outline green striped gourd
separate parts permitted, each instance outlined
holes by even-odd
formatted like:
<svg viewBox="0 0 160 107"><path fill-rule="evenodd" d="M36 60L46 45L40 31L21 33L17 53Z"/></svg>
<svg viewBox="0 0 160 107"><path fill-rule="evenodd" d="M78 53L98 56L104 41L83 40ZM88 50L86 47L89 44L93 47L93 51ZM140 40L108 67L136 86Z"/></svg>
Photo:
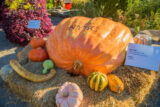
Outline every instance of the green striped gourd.
<svg viewBox="0 0 160 107"><path fill-rule="evenodd" d="M106 75L102 73L98 72L95 72L91 73L87 80L87 82L89 86L92 90L99 91L100 91L104 90L108 83L108 80Z"/></svg>

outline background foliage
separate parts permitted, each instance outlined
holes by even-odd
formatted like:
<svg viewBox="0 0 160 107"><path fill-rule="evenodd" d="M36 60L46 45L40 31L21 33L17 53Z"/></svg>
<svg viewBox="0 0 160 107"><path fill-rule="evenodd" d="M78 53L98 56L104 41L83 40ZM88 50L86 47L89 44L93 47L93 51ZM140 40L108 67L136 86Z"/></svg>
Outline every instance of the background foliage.
<svg viewBox="0 0 160 107"><path fill-rule="evenodd" d="M129 0L130 2L129 4L128 2L127 10L123 12L123 16L127 18L127 19L124 23L130 26L135 27L139 26L142 29L160 29L160 0Z"/></svg>
<svg viewBox="0 0 160 107"><path fill-rule="evenodd" d="M46 0L47 4L46 3L47 9L53 9L55 7L54 0Z"/></svg>
<svg viewBox="0 0 160 107"><path fill-rule="evenodd" d="M118 21L131 27L138 29L140 28L141 30L144 29L160 29L160 0L71 0L73 1L73 8L75 9L79 9L80 11L81 12L77 15L81 15L89 17L105 17L110 18L116 21ZM85 1L85 3L83 2Z"/></svg>

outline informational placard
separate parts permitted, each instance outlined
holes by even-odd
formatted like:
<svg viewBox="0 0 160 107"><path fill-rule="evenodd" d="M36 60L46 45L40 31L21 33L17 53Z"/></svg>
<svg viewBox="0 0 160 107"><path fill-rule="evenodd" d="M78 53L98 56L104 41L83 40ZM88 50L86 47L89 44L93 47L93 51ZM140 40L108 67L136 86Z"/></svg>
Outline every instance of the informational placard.
<svg viewBox="0 0 160 107"><path fill-rule="evenodd" d="M40 24L40 20L29 20L28 24L28 28L37 29L39 29Z"/></svg>
<svg viewBox="0 0 160 107"><path fill-rule="evenodd" d="M143 45L130 43L128 46L128 49L126 57L125 64L126 65L142 68L155 71L159 71L160 69L159 70L160 62L160 47L155 46Z"/></svg>

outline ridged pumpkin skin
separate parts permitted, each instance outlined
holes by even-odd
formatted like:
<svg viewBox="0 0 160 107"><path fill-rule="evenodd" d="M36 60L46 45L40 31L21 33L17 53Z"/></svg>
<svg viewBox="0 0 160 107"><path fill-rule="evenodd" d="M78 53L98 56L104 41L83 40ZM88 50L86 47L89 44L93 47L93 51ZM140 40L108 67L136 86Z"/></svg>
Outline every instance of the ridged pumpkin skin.
<svg viewBox="0 0 160 107"><path fill-rule="evenodd" d="M150 36L142 34L138 34L133 38L134 42L134 43L138 44L151 45L152 43L152 38Z"/></svg>
<svg viewBox="0 0 160 107"><path fill-rule="evenodd" d="M47 53L44 49L40 47L41 48L32 49L28 54L29 59L34 62L41 62L47 59L48 58L48 54Z"/></svg>
<svg viewBox="0 0 160 107"><path fill-rule="evenodd" d="M124 89L124 85L120 78L113 74L108 74L107 77L108 77L108 81L109 89L114 92L119 93L123 91Z"/></svg>
<svg viewBox="0 0 160 107"><path fill-rule="evenodd" d="M122 64L125 58L125 51L129 42L133 40L132 37L130 30L127 27L120 23L104 18L100 17L96 18L92 18L81 17L77 16L77 17L68 18L63 20L60 24L56 26L52 34L48 37L47 44L47 49L49 56L49 58L55 62L56 66L64 69L75 74L82 74L86 76L88 76L94 71L98 71L107 74L111 72L117 68L118 66Z"/></svg>
<svg viewBox="0 0 160 107"><path fill-rule="evenodd" d="M94 72L91 74L90 75L87 80L87 82L89 86L92 90L99 91L103 91L106 87L108 84L108 80L106 75L102 73L98 72Z"/></svg>
<svg viewBox="0 0 160 107"><path fill-rule="evenodd" d="M58 93L56 95L56 103L57 107L80 107L80 105L83 100L83 93L80 88L76 83L66 82L58 89Z"/></svg>
<svg viewBox="0 0 160 107"><path fill-rule="evenodd" d="M42 47L42 49L45 45L45 40L42 38L32 38L30 42L31 47L34 48Z"/></svg>

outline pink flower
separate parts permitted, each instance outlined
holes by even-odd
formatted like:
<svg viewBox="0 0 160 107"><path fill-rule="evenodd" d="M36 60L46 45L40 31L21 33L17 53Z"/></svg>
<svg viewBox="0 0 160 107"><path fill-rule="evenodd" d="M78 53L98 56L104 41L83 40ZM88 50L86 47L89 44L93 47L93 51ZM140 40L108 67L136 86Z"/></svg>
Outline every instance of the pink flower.
<svg viewBox="0 0 160 107"><path fill-rule="evenodd" d="M20 27L19 32L19 34L23 34L24 28L22 27Z"/></svg>
<svg viewBox="0 0 160 107"><path fill-rule="evenodd" d="M17 11L9 11L5 4L4 3L0 9L2 10L2 22L3 28L6 34L6 38L10 40L8 41L22 45L26 45L29 41L32 36L33 36L34 32L34 30L27 27L28 25L28 21L31 20L38 19L36 20L41 20L40 30L39 28L37 31L38 37L44 37L48 35L48 33L52 32L52 29L49 28L51 28L53 24L51 23L51 19L47 16L46 1L44 0L27 0L31 3L35 4L37 6L40 2L41 6L41 9L39 10L36 8L36 10L26 10L22 7L24 6L20 7ZM42 12L43 10L43 14Z"/></svg>

